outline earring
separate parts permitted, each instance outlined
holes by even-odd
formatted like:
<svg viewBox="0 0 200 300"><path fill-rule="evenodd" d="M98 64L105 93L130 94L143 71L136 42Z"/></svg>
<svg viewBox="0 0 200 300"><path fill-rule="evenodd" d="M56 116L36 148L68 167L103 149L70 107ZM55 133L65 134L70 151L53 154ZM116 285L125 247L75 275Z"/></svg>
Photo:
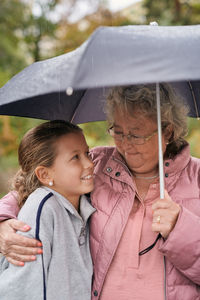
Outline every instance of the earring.
<svg viewBox="0 0 200 300"><path fill-rule="evenodd" d="M53 181L49 181L49 186L53 186Z"/></svg>

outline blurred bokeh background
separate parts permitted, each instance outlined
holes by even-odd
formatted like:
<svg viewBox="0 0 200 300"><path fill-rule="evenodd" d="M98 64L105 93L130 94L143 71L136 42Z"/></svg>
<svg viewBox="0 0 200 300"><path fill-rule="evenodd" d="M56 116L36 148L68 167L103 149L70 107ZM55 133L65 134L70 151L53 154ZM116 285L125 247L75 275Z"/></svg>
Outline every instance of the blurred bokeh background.
<svg viewBox="0 0 200 300"><path fill-rule="evenodd" d="M152 21L157 21L159 25L185 25L200 24L200 0L102 0L0 0L0 87L4 85L9 79L28 65L36 61L48 58L65 53L74 49L84 42L95 29L100 26L121 26L131 24L148 24ZM18 168L17 155L17 148L22 137L27 130L41 122L41 120L29 119L16 117L0 116L0 196L3 196L10 188L10 180ZM95 122L81 125L85 132L88 144L91 147L98 145L106 145L112 143L108 135L106 134L107 126L106 122ZM199 145L200 137L200 121L195 119L188 118L189 130L187 138L191 146L191 154L200 158L200 149Z"/></svg>

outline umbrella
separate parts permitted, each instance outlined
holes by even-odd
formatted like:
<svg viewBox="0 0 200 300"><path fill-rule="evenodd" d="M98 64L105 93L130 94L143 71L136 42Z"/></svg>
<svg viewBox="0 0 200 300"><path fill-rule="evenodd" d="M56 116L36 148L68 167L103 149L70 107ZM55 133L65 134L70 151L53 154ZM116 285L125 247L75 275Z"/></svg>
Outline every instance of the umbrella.
<svg viewBox="0 0 200 300"><path fill-rule="evenodd" d="M200 64L199 56L200 50L200 26L143 26L106 27L99 27L86 42L74 51L49 59L32 64L19 73L0 89L0 114L29 117L48 120L61 119L72 121L76 123L105 120L105 116L103 112L103 99L105 99L106 87L118 85L159 82L164 81L173 83L190 107L190 116L196 117L200 116L200 103L199 99L200 91ZM69 93L74 90L73 94Z"/></svg>
<svg viewBox="0 0 200 300"><path fill-rule="evenodd" d="M106 120L103 111L103 103L106 93L106 88L110 86L146 83L157 83L157 99L159 100L158 82L173 82L174 87L183 97L190 108L189 116L199 117L200 113L200 62L199 58L200 48L200 26L143 26L106 27L99 27L84 44L74 51L54 58L35 63L30 66L12 78L5 86L0 89L0 114L21 116L45 119L62 119L80 123L91 121ZM164 196L164 185L163 172L160 167L161 192ZM162 157L160 157L161 163L162 167Z"/></svg>

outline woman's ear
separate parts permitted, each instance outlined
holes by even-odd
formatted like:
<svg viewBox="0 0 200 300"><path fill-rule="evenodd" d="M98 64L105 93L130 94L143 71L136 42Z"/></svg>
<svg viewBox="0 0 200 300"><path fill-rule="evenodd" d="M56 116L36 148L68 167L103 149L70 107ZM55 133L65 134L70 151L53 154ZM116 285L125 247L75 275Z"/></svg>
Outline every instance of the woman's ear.
<svg viewBox="0 0 200 300"><path fill-rule="evenodd" d="M166 144L168 144L171 140L171 139L173 136L173 126L174 125L170 124L164 129L164 136Z"/></svg>
<svg viewBox="0 0 200 300"><path fill-rule="evenodd" d="M51 172L49 168L42 166L37 166L35 170L35 174L40 182L45 185L49 185L49 182L53 181Z"/></svg>

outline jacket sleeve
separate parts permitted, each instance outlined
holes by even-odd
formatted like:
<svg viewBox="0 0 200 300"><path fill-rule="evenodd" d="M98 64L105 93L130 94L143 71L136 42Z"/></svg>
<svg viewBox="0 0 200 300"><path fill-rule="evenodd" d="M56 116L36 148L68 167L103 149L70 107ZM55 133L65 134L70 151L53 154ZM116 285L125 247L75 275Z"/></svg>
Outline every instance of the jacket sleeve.
<svg viewBox="0 0 200 300"><path fill-rule="evenodd" d="M3 257L1 262L0 273L1 271L0 278L0 291L1 299L18 300L32 300L34 299L43 300L43 289L42 282L43 284L42 271L42 265L41 256L38 256L36 261L29 263L25 263L25 267L18 267L8 263L6 259Z"/></svg>
<svg viewBox="0 0 200 300"><path fill-rule="evenodd" d="M166 241L158 248L174 266L185 276L193 282L200 285L200 217L196 215L184 207L182 207L179 217L175 226L173 230L170 234Z"/></svg>
<svg viewBox="0 0 200 300"><path fill-rule="evenodd" d="M17 199L17 194L18 193L13 191L4 196L0 201L0 221L6 220L7 219L16 218L18 214L19 210Z"/></svg>
<svg viewBox="0 0 200 300"><path fill-rule="evenodd" d="M11 264L3 257L0 262L0 299L19 300L43 300L43 268L42 255L38 255L36 260L32 262L28 262L22 267L15 266ZM44 256L43 256L45 276L47 280L47 272L51 257L52 232L53 228L51 220L48 213L43 214L43 211L40 220L40 239L43 244L43 250ZM18 232L18 233L31 238L35 236L35 226L36 214L34 206L29 212L25 211L25 214L19 214L19 219L25 222L27 222L28 219L31 226L31 230L29 232L25 233Z"/></svg>

